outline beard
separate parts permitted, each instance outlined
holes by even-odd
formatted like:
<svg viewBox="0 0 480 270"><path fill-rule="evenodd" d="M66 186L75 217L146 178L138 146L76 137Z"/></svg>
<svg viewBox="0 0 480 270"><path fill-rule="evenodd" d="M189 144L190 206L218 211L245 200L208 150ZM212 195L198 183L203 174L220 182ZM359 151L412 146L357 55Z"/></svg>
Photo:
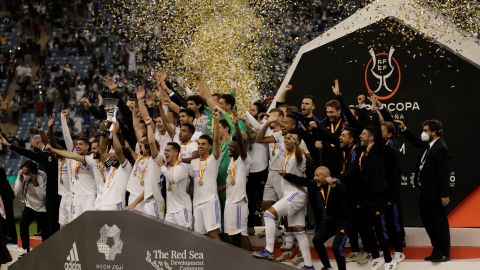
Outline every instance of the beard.
<svg viewBox="0 0 480 270"><path fill-rule="evenodd" d="M93 153L93 159L99 159L100 157L100 153Z"/></svg>

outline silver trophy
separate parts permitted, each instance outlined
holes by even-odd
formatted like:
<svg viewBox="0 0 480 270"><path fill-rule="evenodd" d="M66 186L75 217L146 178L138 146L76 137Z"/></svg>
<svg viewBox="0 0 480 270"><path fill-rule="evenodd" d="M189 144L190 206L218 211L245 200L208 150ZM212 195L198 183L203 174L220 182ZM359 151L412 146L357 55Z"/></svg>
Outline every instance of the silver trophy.
<svg viewBox="0 0 480 270"><path fill-rule="evenodd" d="M107 116L107 117L106 121L112 123L110 122L114 122L114 120L117 108L118 100L119 99L105 98L104 101L105 105L105 109Z"/></svg>

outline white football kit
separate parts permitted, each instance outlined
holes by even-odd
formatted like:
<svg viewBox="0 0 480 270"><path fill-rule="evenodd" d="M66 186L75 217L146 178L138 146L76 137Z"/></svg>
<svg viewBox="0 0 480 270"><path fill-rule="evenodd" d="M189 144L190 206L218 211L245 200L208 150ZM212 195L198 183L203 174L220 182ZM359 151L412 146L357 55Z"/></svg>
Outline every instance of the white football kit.
<svg viewBox="0 0 480 270"><path fill-rule="evenodd" d="M220 162L220 158L216 159L213 155L209 155L205 160L198 158L193 160L190 167L190 176L193 177L194 185L193 205L194 227L194 231L204 234L217 229L221 228L221 212L217 188L217 179Z"/></svg>

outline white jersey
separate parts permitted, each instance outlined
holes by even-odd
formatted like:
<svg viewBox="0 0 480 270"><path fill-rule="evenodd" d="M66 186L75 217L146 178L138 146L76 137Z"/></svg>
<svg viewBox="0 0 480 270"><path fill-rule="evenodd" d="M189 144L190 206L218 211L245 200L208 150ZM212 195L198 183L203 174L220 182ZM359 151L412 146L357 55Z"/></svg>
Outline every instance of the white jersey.
<svg viewBox="0 0 480 270"><path fill-rule="evenodd" d="M247 197L246 193L246 189L247 177L251 161L250 157L248 157L244 160L239 156L234 162L233 158L230 162L227 173L226 188L226 203L236 203L242 200Z"/></svg>
<svg viewBox="0 0 480 270"><path fill-rule="evenodd" d="M208 126L208 119L209 121L208 115L204 114L202 114L199 118L195 118L193 122L193 124L195 127L196 131L197 131L203 134L207 134L208 129L207 124Z"/></svg>
<svg viewBox="0 0 480 270"><path fill-rule="evenodd" d="M286 156L286 152L284 142L284 136L283 136L281 131L275 132L271 131L270 134L274 138L275 142L274 143L270 143L269 148L270 159L269 168L270 170L279 171L282 169L284 160ZM309 154L309 152L306 145L303 139L300 143L300 147L305 152L303 153Z"/></svg>
<svg viewBox="0 0 480 270"><path fill-rule="evenodd" d="M173 141L173 140L168 133L169 132L165 132L163 135L156 130L155 133L155 138L156 140L159 144L159 154L163 157L164 157L165 151L165 149L168 143Z"/></svg>
<svg viewBox="0 0 480 270"><path fill-rule="evenodd" d="M286 159L284 163L284 167L283 170L287 173L302 177L306 176L305 172L306 168L306 159L304 154L303 156L302 163L298 165L295 154L291 154L293 155L287 155ZM282 188L285 196L294 192L301 192L306 193L306 187L296 185L291 183L283 178L282 179Z"/></svg>
<svg viewBox="0 0 480 270"><path fill-rule="evenodd" d="M185 209L192 211L192 202L189 195L188 196L187 190L189 183L189 165L182 163L177 163L174 167L170 166L168 167L162 166L162 172L165 177L166 184L167 190L166 201L167 209L167 213L176 213Z"/></svg>
<svg viewBox="0 0 480 270"><path fill-rule="evenodd" d="M268 167L269 163L269 145L261 143L255 143L251 144L251 148L248 153L249 157L252 157L250 158L256 161L252 162L250 168L249 172L251 173L255 173L260 172L264 170Z"/></svg>
<svg viewBox="0 0 480 270"><path fill-rule="evenodd" d="M220 162L220 158L216 159L213 155L209 155L206 160L202 160L199 158L193 160L190 165L190 176L193 177L194 185L193 206L196 206L200 204L208 201L218 196L217 185L217 179Z"/></svg>
<svg viewBox="0 0 480 270"><path fill-rule="evenodd" d="M198 145L196 141L191 140L191 141L186 144L180 144L181 149L180 151L180 155L181 159L190 158L192 157L193 152L198 151Z"/></svg>
<svg viewBox="0 0 480 270"><path fill-rule="evenodd" d="M280 171L282 167L282 163L285 158L285 147L284 147L282 131L278 131L274 132L272 129L268 129L270 130L267 130L266 136L271 136L274 138L275 142L269 144L269 153L270 157L269 166L269 170Z"/></svg>
<svg viewBox="0 0 480 270"><path fill-rule="evenodd" d="M96 195L97 190L97 186L94 174L92 168L89 164L84 164L75 160L70 159L66 159L69 165L70 177L72 186L72 193L76 195L82 195L80 196L89 195Z"/></svg>
<svg viewBox="0 0 480 270"><path fill-rule="evenodd" d="M128 180L132 170L132 166L129 161L125 161L124 163L117 168L112 167L111 172L106 180L104 190L101 201L102 205L116 205L120 203L124 202L125 198L126 188Z"/></svg>
<svg viewBox="0 0 480 270"><path fill-rule="evenodd" d="M164 202L164 199L161 193L162 182L161 181L161 168L158 164L158 161L164 158L158 154L155 158L149 157L147 163L144 179L144 201L152 197L158 202Z"/></svg>
<svg viewBox="0 0 480 270"><path fill-rule="evenodd" d="M106 180L106 179L109 175L111 170L111 168L106 168L106 167L102 161L93 158L93 154L84 157L86 162L92 169L93 174L96 182L97 196L97 200L96 205L100 204L100 200L102 197Z"/></svg>
<svg viewBox="0 0 480 270"><path fill-rule="evenodd" d="M176 127L175 128L175 135L174 133L173 141L179 143L177 144L181 144L179 137L180 129L182 127L178 126ZM203 133L199 131L195 131L192 136L190 140L193 142L199 141L198 140Z"/></svg>
<svg viewBox="0 0 480 270"><path fill-rule="evenodd" d="M37 212L46 212L45 202L47 177L46 173L38 169L37 180L38 184L34 185L31 179L21 181L22 170L20 170L17 175L17 177L14 188L16 197L21 196L25 201L25 206Z"/></svg>
<svg viewBox="0 0 480 270"><path fill-rule="evenodd" d="M61 196L65 196L70 195L72 194L71 187L71 174L69 170L69 164L67 160L65 159L59 159L58 162L58 194Z"/></svg>
<svg viewBox="0 0 480 270"><path fill-rule="evenodd" d="M127 191L129 192L136 197L140 196L143 191L144 191L144 186L140 183L145 181L144 180L144 179L147 166L148 162L148 158L142 156L138 158L137 159L132 169L127 185Z"/></svg>

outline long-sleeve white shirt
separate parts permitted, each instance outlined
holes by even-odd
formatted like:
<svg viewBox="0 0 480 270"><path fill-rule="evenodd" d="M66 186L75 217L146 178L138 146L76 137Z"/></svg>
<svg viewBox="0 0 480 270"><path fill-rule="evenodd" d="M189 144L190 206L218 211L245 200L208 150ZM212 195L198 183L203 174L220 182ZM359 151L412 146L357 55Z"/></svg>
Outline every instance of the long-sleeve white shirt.
<svg viewBox="0 0 480 270"><path fill-rule="evenodd" d="M25 196L25 201L26 207L28 207L35 211L40 212L46 212L45 204L46 190L47 176L45 172L39 170L37 180L39 185L35 186L31 179L26 181L21 180L22 171L19 171L15 185L15 192L16 196ZM24 190L26 194L22 194Z"/></svg>

